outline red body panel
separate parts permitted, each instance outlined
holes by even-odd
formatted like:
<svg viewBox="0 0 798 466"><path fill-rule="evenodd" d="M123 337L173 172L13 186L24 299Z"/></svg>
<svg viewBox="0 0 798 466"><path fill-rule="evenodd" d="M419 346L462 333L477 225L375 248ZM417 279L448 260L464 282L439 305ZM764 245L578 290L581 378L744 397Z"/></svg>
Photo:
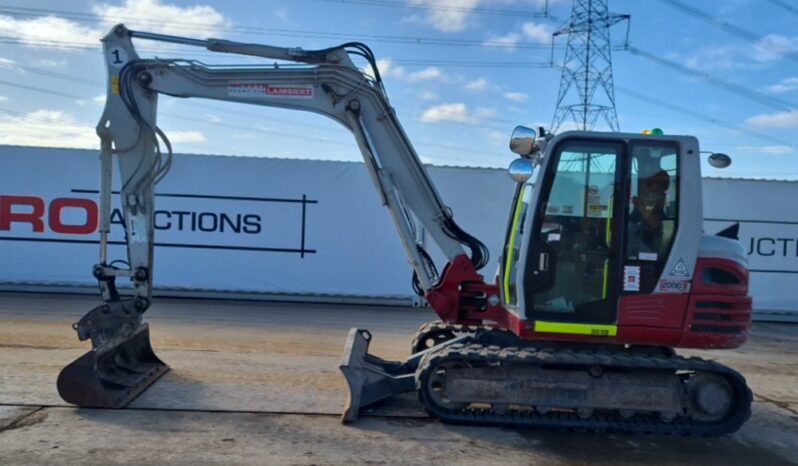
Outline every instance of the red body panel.
<svg viewBox="0 0 798 466"><path fill-rule="evenodd" d="M749 274L746 268L734 261L722 259L706 258L697 262L693 287L687 312L683 337L679 344L680 347L704 348L736 348L746 341L751 326L752 314L752 299L747 295ZM721 270L733 276L738 283L714 283L706 278L708 269Z"/></svg>
<svg viewBox="0 0 798 466"><path fill-rule="evenodd" d="M463 324L486 324L508 329L524 339L548 341L641 345L694 348L736 348L745 342L751 326L752 301L748 294L748 271L744 266L732 260L713 258L698 258L690 293L632 295L619 298L618 307L617 333L615 337L534 332L534 321L520 319L500 305L491 305L490 302L499 302L500 291L498 285L485 283L483 277L476 272L469 259L463 255L447 264L437 285L427 293L426 300L444 322ZM721 270L728 279L723 284L712 280L711 269Z"/></svg>
<svg viewBox="0 0 798 466"><path fill-rule="evenodd" d="M644 295L631 295L620 297L618 307L618 324L620 328L631 327L649 327L679 329L683 327L685 314L689 300L689 294L646 294Z"/></svg>

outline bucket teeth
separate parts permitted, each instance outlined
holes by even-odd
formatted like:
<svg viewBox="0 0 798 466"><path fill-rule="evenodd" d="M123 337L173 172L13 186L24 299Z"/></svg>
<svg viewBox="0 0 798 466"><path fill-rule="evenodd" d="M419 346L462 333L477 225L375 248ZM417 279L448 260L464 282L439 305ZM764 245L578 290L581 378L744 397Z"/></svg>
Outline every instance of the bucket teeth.
<svg viewBox="0 0 798 466"><path fill-rule="evenodd" d="M107 348L97 348L88 352L64 368L58 376L57 385L59 394L65 401L83 407L110 408L121 408L125 406L169 370L168 366L155 355L150 343L149 329L147 323L141 323L127 339Z"/></svg>
<svg viewBox="0 0 798 466"><path fill-rule="evenodd" d="M411 391L415 389L415 366L406 363L386 361L367 353L372 336L368 330L356 328L352 328L349 333L342 360L339 367L347 382L349 391L342 416L341 421L347 423L356 420L361 409L365 407L400 393Z"/></svg>

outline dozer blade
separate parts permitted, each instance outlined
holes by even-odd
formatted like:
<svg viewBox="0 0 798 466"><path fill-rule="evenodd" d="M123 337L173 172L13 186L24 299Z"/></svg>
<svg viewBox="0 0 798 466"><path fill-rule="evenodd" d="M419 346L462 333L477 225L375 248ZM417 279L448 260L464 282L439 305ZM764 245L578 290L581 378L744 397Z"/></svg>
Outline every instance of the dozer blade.
<svg viewBox="0 0 798 466"><path fill-rule="evenodd" d="M121 408L125 406L169 370L168 366L156 356L151 346L148 325L144 322L130 337L123 342L101 351L91 350L64 368L58 376L57 385L59 394L65 401L83 407L108 408Z"/></svg>
<svg viewBox="0 0 798 466"><path fill-rule="evenodd" d="M368 330L356 328L352 328L349 333L340 368L347 382L349 390L348 396L341 419L343 423L351 422L357 419L360 409L399 393L415 390L415 371L418 358L412 357L404 362L396 362L386 361L367 353L372 336Z"/></svg>

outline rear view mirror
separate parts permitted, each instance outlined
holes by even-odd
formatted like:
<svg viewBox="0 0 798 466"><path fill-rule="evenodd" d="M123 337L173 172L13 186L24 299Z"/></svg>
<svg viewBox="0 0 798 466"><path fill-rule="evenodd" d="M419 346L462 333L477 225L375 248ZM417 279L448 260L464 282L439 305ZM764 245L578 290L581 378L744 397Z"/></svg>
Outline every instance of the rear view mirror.
<svg viewBox="0 0 798 466"><path fill-rule="evenodd" d="M510 150L515 153L523 157L527 157L537 150L537 146L535 145L536 135L535 130L522 126L517 126L513 131L510 142Z"/></svg>
<svg viewBox="0 0 798 466"><path fill-rule="evenodd" d="M528 159L522 158L518 158L511 163L508 170L511 178L518 183L524 183L532 176L534 169L533 163Z"/></svg>
<svg viewBox="0 0 798 466"><path fill-rule="evenodd" d="M711 166L715 168L722 169L726 168L731 165L732 161L730 156L722 153L712 153L708 158L708 162Z"/></svg>

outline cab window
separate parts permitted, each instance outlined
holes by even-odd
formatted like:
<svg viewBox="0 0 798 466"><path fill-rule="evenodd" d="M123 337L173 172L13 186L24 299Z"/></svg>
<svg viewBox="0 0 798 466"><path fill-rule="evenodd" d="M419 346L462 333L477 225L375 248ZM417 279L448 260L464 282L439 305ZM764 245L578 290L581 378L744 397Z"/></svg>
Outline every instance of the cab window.
<svg viewBox="0 0 798 466"><path fill-rule="evenodd" d="M628 270L639 276L639 284L625 285L623 291L650 293L655 287L666 261L677 230L678 208L678 147L672 144L652 143L632 144L629 180L630 192L627 205L627 223L625 239L625 265Z"/></svg>
<svg viewBox="0 0 798 466"><path fill-rule="evenodd" d="M556 320L609 321L614 317L606 309L606 304L612 293L613 281L612 246L613 214L617 183L616 175L621 165L622 145L614 143L573 141L566 143L560 148L551 186L542 201L536 241L541 247L543 262L549 262L550 266L535 264L539 276L543 273L549 276L546 286L538 289L534 296L534 309L542 317L549 313Z"/></svg>

